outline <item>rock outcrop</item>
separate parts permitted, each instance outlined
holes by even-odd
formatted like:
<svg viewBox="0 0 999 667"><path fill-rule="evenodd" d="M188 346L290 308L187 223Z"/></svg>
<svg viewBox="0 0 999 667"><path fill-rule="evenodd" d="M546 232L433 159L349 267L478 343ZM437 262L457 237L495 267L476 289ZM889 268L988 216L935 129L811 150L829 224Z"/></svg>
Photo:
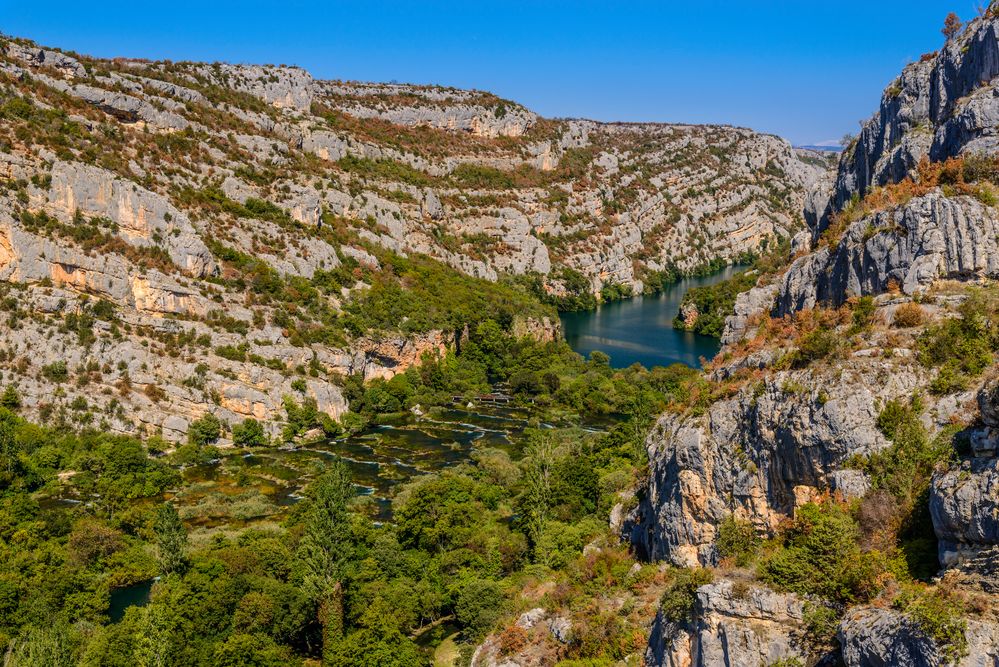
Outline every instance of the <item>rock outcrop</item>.
<svg viewBox="0 0 999 667"><path fill-rule="evenodd" d="M910 619L900 612L887 609L867 607L851 610L842 621L838 635L842 650L843 661L847 667L936 667L943 664L953 664L957 667L975 667L999 664L999 624L989 621L969 620L965 634L968 644L967 654L956 662L946 662L938 646Z"/></svg>
<svg viewBox="0 0 999 667"><path fill-rule="evenodd" d="M984 385L977 396L981 423L967 431L971 456L935 472L930 491L930 510L938 542L939 558L942 566L953 570L967 586L993 594L999 593L999 460L996 435L999 428L999 382L993 379Z"/></svg>
<svg viewBox="0 0 999 667"><path fill-rule="evenodd" d="M849 146L841 163L832 201L836 209L842 208L854 195L862 196L875 186L898 182L912 171L924 156L936 161L967 153L994 153L999 147L996 132L999 104L992 82L999 73L999 19L985 18L972 23L964 33L948 41L940 51L926 55L917 62L907 66L901 75L887 87L882 98L880 110L866 122L854 145Z"/></svg>
<svg viewBox="0 0 999 667"><path fill-rule="evenodd" d="M925 291L935 282L942 279L960 279L993 278L999 275L999 211L970 197L946 197L938 190L927 195L915 198L897 210L880 212L860 220L849 227L834 248L826 247L795 261L781 280L774 314L780 316L822 304L839 306L850 297L883 293L893 285L910 295ZM731 326L740 327L740 321L735 319Z"/></svg>
<svg viewBox="0 0 999 667"><path fill-rule="evenodd" d="M170 203L164 196L151 192L132 182L123 180L100 168L57 160L52 166L47 208L69 222L78 211L89 217L107 218L115 223L119 235L129 243L138 246L153 246L162 244L175 264L186 273L199 278L210 275L218 269L214 258L187 216Z"/></svg>
<svg viewBox="0 0 999 667"><path fill-rule="evenodd" d="M663 414L646 441L650 464L648 483L627 527L631 541L645 557L685 566L711 565L717 561L714 546L718 524L730 515L753 523L761 532L770 532L798 506L826 492L838 492L850 498L867 489L861 472L843 470L844 462L853 456L870 454L890 445L876 427L879 401L908 396L926 380L908 364L859 356L820 373L810 369L777 372L710 406L703 415Z"/></svg>
<svg viewBox="0 0 999 667"><path fill-rule="evenodd" d="M804 638L804 602L794 595L779 594L762 587L729 581L723 581L700 587L696 592L696 601L691 616L693 620L677 623L666 620L660 611L653 626L645 661L647 667L733 667L768 665L797 658L803 661L809 658L809 651Z"/></svg>
<svg viewBox="0 0 999 667"><path fill-rule="evenodd" d="M956 564L964 554L975 554L999 545L999 458L978 458L964 461L934 476L930 504L935 529L939 539L940 559L944 565Z"/></svg>

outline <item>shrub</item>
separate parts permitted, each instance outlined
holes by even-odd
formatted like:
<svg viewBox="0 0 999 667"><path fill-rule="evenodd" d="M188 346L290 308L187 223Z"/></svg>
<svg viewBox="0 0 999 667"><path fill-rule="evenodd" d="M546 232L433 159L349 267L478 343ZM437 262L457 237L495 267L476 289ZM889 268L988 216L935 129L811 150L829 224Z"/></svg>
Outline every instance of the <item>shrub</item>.
<svg viewBox="0 0 999 667"><path fill-rule="evenodd" d="M835 609L825 605L809 602L805 603L803 619L805 624L807 638L813 645L820 646L832 645L835 640L839 624L839 615Z"/></svg>
<svg viewBox="0 0 999 667"><path fill-rule="evenodd" d="M21 398L17 388L13 385L8 385L0 398L0 406L9 410L16 410L21 407Z"/></svg>
<svg viewBox="0 0 999 667"><path fill-rule="evenodd" d="M710 570L697 568L699 569L677 569L673 571L673 579L660 599L660 610L664 619L674 623L678 623L688 620L693 610L696 599L696 589L711 582L714 576Z"/></svg>
<svg viewBox="0 0 999 667"><path fill-rule="evenodd" d="M189 426L187 434L189 443L193 445L202 446L214 443L221 437L222 427L222 423L214 414L207 413L200 418L192 422Z"/></svg>
<svg viewBox="0 0 999 667"><path fill-rule="evenodd" d="M813 362L830 356L838 349L839 339L835 331L825 329L816 329L799 338L796 356L796 365L805 366Z"/></svg>
<svg viewBox="0 0 999 667"><path fill-rule="evenodd" d="M780 590L785 590L807 595L815 595L840 602L851 602L867 599L874 593L878 578L883 570L876 554L862 553L858 545L859 529L847 511L837 504L829 502L821 505L810 503L799 508L792 524L779 537L768 555L759 565L758 574L761 580Z"/></svg>
<svg viewBox="0 0 999 667"><path fill-rule="evenodd" d="M918 326L922 324L925 318L925 313L923 308L918 304L914 302L908 302L897 307L894 313L893 325L900 328L906 328Z"/></svg>
<svg viewBox="0 0 999 667"><path fill-rule="evenodd" d="M154 383L150 383L144 387L143 392L147 397L155 403L158 403L166 398L166 394L164 390ZM127 392L130 386L128 383L119 383L119 389L122 395L127 395Z"/></svg>
<svg viewBox="0 0 999 667"><path fill-rule="evenodd" d="M46 365L41 368L41 372L42 376L53 382L60 383L68 380L69 374L66 362L60 360Z"/></svg>
<svg viewBox="0 0 999 667"><path fill-rule="evenodd" d="M468 163L460 163L452 172L451 177L459 186L475 189L512 189L515 185L515 180L511 173L492 167Z"/></svg>
<svg viewBox="0 0 999 667"><path fill-rule="evenodd" d="M741 567L751 563L761 542L753 526L750 522L737 519L731 514L720 523L716 546L720 557L733 559L736 565Z"/></svg>
<svg viewBox="0 0 999 667"><path fill-rule="evenodd" d="M876 424L881 432L889 439L894 439L900 428L912 426L922 408L916 398L908 405L898 400L888 401L877 417Z"/></svg>
<svg viewBox="0 0 999 667"><path fill-rule="evenodd" d="M968 378L978 376L992 363L994 350L999 346L999 336L992 321L995 309L993 303L980 293L974 293L959 308L960 317L950 318L926 330L917 341L918 360L925 366L939 369L938 377L931 386L933 393L946 393L967 386Z"/></svg>
<svg viewBox="0 0 999 667"><path fill-rule="evenodd" d="M965 633L967 625L962 617L963 605L953 597L938 589L930 589L913 585L904 589L894 602L894 606L905 613L920 629L923 633L934 641L940 651L945 664L958 663L968 652L968 643Z"/></svg>
<svg viewBox="0 0 999 667"><path fill-rule="evenodd" d="M242 446L261 446L267 444L267 436L262 424L255 419L248 418L232 427L232 438L235 445Z"/></svg>
<svg viewBox="0 0 999 667"><path fill-rule="evenodd" d="M867 295L859 298L854 306L852 316L853 323L851 328L855 333L863 330L869 326L873 322L876 311L876 306L872 296Z"/></svg>

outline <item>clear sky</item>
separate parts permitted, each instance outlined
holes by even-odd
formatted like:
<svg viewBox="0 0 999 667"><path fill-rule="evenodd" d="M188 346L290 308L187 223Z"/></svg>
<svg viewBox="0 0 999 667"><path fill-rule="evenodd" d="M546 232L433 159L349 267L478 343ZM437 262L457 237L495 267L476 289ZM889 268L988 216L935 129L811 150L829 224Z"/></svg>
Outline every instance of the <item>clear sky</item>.
<svg viewBox="0 0 999 667"><path fill-rule="evenodd" d="M296 64L323 78L431 83L488 90L519 102L546 116L586 117L601 120L728 123L779 134L798 144L826 142L856 131L859 121L874 112L884 87L906 63L941 46L943 17L951 10L966 18L975 15L975 0L804 0L570 1L497 2L493 0L390 2L385 0L343 1L242 1L0 0L0 32L96 56Z"/></svg>

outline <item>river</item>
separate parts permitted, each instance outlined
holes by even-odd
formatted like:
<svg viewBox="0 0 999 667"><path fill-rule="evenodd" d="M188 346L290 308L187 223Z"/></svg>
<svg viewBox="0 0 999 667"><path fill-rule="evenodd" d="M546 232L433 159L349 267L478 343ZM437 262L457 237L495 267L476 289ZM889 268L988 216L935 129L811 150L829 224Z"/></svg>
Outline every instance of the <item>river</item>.
<svg viewBox="0 0 999 667"><path fill-rule="evenodd" d="M672 322L686 293L691 288L715 284L730 277L743 267L729 267L724 270L706 277L687 278L667 286L662 293L650 296L641 296L605 304L592 311L568 312L560 314L565 339L575 351L587 357L592 351L600 351L610 356L612 367L625 368L637 362L649 368L681 363L697 368L701 366L700 358L712 359L719 349L719 340L673 329Z"/></svg>
<svg viewBox="0 0 999 667"><path fill-rule="evenodd" d="M220 461L183 470L185 482L174 499L188 525L204 528L245 525L279 517L300 498L304 487L331 459L340 458L348 464L361 498L360 507L376 520L387 520L391 514L391 500L399 485L419 476L468 462L475 449L498 448L514 455L521 432L529 425L550 426L533 420L530 410L515 406L482 405L435 408L422 416L406 413L383 418L379 423L350 436L304 445L256 448L252 452L236 449L225 450ZM697 368L700 357L712 358L719 348L717 340L674 330L671 323L688 288L712 284L733 274L733 268L708 277L687 279L669 286L664 293L607 304L592 312L563 314L563 325L569 345L584 356L596 349L607 353L617 368L638 362L648 366L684 363ZM603 428L583 416L581 426Z"/></svg>
<svg viewBox="0 0 999 667"><path fill-rule="evenodd" d="M420 417L409 413L393 416L352 436L306 445L255 448L252 452L227 449L219 461L183 469L184 483L172 497L190 529L211 532L278 520L300 499L305 486L331 460L338 457L348 463L360 498L357 508L378 521L391 520L391 500L398 486L420 475L436 472L469 461L474 449L492 447L514 454L520 435L528 425L550 426L533 420L530 412L517 406L477 406L438 408ZM663 293L606 304L593 311L561 314L566 340L574 350L587 357L594 349L607 353L615 367L622 368L637 362L649 367L682 363L699 368L701 357L712 358L719 348L716 340L672 329L672 322L688 289L713 284L730 276L736 269L730 268L708 277L686 279L667 287ZM109 615L113 622L120 621L129 607L148 603L153 581L145 581L112 592Z"/></svg>
<svg viewBox="0 0 999 667"><path fill-rule="evenodd" d="M237 528L279 518L300 499L306 484L331 460L338 457L348 463L360 497L357 508L380 522L391 518L391 500L398 486L418 476L470 461L474 449L492 447L514 454L517 441L526 426L550 427L533 419L530 411L516 406L477 406L438 408L421 417L408 413L394 416L351 436L307 445L256 448L252 451L226 449L220 461L183 469L184 484L172 497L190 529L213 531L219 528ZM700 357L712 358L719 348L716 340L674 330L671 323L688 288L713 284L732 275L732 268L708 277L687 279L669 286L662 294L609 303L593 311L561 314L566 341L584 357L595 349L607 353L615 367L626 367L636 362L648 366L682 363L698 368ZM120 621L128 607L148 603L152 580L113 591L109 614L112 621ZM601 428L584 420L581 426Z"/></svg>

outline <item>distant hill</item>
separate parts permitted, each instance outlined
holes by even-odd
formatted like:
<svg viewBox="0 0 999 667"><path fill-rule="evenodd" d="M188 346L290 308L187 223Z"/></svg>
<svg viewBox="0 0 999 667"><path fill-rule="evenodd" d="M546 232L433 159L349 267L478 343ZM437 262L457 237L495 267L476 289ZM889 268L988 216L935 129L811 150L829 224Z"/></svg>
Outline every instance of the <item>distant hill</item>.
<svg viewBox="0 0 999 667"><path fill-rule="evenodd" d="M841 153L843 149L841 146L834 146L812 145L800 145L794 147L802 150L809 150L838 153Z"/></svg>

